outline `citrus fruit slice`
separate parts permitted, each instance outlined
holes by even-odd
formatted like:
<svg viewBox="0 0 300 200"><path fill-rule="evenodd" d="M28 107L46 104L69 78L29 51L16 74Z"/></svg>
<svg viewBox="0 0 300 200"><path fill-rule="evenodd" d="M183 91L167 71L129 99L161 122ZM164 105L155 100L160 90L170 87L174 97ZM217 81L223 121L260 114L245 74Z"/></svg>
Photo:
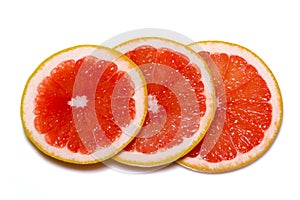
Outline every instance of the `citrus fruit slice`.
<svg viewBox="0 0 300 200"><path fill-rule="evenodd" d="M263 155L269 148L276 137L281 125L283 110L281 93L275 77L265 63L255 54L244 47L234 44L217 41L208 41L204 42L194 43L189 46L200 54L212 69L215 65L218 70L223 83L224 93L220 92L217 96L217 105L216 116L222 116L215 118L213 123L203 140L190 152L182 159L177 162L186 167L196 170L208 172L221 172L228 171L240 168L249 164Z"/></svg>
<svg viewBox="0 0 300 200"><path fill-rule="evenodd" d="M191 49L181 44L171 40L155 37L145 37L131 40L118 45L116 49L123 53L139 66L145 77L147 85L148 97L148 110L146 119L141 130L132 142L120 153L116 155L113 159L119 162L131 165L150 167L163 165L171 162L183 156L197 144L201 140L209 126L213 118L215 110L215 96L213 83L208 69L202 58L195 52Z"/></svg>
<svg viewBox="0 0 300 200"><path fill-rule="evenodd" d="M51 56L41 63L28 80L23 93L21 105L21 118L26 135L37 148L49 156L68 162L81 164L94 163L104 160L113 156L128 144L134 137L140 129L144 121L147 110L147 93L145 85L145 80L139 68L130 60L125 56L114 50L96 45L80 45L60 51Z"/></svg>

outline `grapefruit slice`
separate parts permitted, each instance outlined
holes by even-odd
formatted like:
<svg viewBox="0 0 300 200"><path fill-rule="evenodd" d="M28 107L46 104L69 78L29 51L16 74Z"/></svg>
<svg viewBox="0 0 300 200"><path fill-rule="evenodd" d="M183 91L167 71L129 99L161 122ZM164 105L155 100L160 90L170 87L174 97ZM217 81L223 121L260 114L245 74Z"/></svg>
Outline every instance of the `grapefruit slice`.
<svg viewBox="0 0 300 200"><path fill-rule="evenodd" d="M141 130L132 142L120 153L116 155L113 159L122 163L136 166L149 167L158 166L166 164L176 160L184 155L189 151L201 140L209 126L213 118L215 110L215 96L213 83L208 69L202 58L195 52L191 49L179 43L166 39L155 37L145 37L131 40L118 45L115 49L123 53L139 66L147 82L148 100L148 112L145 121Z"/></svg>
<svg viewBox="0 0 300 200"><path fill-rule="evenodd" d="M190 152L182 159L177 162L188 168L199 171L210 172L224 172L240 168L249 164L261 157L269 148L276 137L281 125L283 112L282 99L279 87L275 78L271 71L263 61L255 54L244 47L234 44L217 41L208 41L204 42L194 43L189 46L200 54L206 61L210 68L217 68L224 86L218 85L220 92L224 87L224 92L217 93L217 104L216 117L204 139Z"/></svg>
<svg viewBox="0 0 300 200"><path fill-rule="evenodd" d="M57 159L72 163L86 164L99 162L111 157L125 147L134 137L140 129L144 121L147 110L147 94L144 77L138 67L130 60L125 56L114 50L96 45L80 45L60 51L51 56L41 63L28 80L23 93L21 105L21 118L25 132L30 141L40 150L46 154Z"/></svg>

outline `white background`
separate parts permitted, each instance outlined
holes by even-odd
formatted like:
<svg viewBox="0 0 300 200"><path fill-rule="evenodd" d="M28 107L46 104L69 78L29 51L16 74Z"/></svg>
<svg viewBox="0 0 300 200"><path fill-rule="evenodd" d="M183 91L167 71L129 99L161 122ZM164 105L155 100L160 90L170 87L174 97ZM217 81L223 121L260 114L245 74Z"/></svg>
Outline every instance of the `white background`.
<svg viewBox="0 0 300 200"><path fill-rule="evenodd" d="M0 89L1 93L0 102L0 150L1 154L0 177L0 199L119 199L267 199L300 199L299 184L300 175L299 154L299 89L300 71L299 60L300 34L299 30L300 20L299 4L291 0L277 1L217 1L213 0L199 1L184 0L179 2L158 0L144 1L123 0L91 1L21 1L10 0L0 2L0 53L1 58ZM140 28L161 28L168 29L181 33L194 40L224 40L243 45L257 53L269 66L275 75L281 88L284 102L284 118L281 130L271 149L258 161L247 167L230 173L218 174L197 173L175 165L154 173L142 174L131 174L121 173L102 165L90 166L76 166L62 163L46 157L37 151L26 138L21 125L19 110L22 92L27 79L39 63L54 52L74 45L87 43L98 44L120 33Z"/></svg>

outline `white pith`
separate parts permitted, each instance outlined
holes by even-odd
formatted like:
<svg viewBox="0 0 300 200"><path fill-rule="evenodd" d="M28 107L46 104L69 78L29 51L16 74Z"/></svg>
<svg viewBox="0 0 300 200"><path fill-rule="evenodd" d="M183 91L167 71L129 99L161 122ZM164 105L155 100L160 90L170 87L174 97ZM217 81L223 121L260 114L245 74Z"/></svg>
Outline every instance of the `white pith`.
<svg viewBox="0 0 300 200"><path fill-rule="evenodd" d="M70 105L72 107L80 108L84 108L87 104L88 101L86 96L82 95L84 96L76 96L75 98L71 98L71 99L72 100L68 101L68 105Z"/></svg>
<svg viewBox="0 0 300 200"><path fill-rule="evenodd" d="M22 102L22 114L23 124L31 141L42 151L49 155L68 162L85 163L90 163L103 160L111 157L122 149L137 133L142 125L147 107L146 102L146 90L143 77L141 73L130 60L118 52L107 48L91 45L83 45L68 49L53 55L43 62L29 79L27 83L26 92L23 97ZM45 77L50 75L51 70L63 61L71 59L77 60L86 56L94 56L100 59L113 62L117 65L119 70L127 72L135 86L135 93L133 98L136 102L135 107L136 113L135 117L128 126L122 127L123 133L119 138L108 147L99 149L91 155L87 155L79 153L72 153L67 147L61 148L57 148L50 145L45 141L45 134L40 134L35 128L34 123L35 115L33 111L35 107L34 100L37 94L37 88L39 84ZM71 106L80 107L84 107L88 100L87 100L85 96L78 96L72 99L67 103Z"/></svg>
<svg viewBox="0 0 300 200"><path fill-rule="evenodd" d="M238 168L243 166L257 159L269 148L276 136L279 130L282 116L282 101L280 91L277 83L275 78L269 68L265 65L266 64L250 51L238 46L232 44L220 42L201 42L190 45L191 48L198 52L201 51L207 51L211 53L221 53L223 52L229 55L237 55L245 59L248 63L255 67L260 75L266 81L267 85L271 92L272 97L269 102L272 106L272 120L269 129L264 132L264 138L262 142L257 146L248 152L243 154L238 152L237 156L231 160L223 161L216 163L207 162L200 157L200 155L194 158L188 157L179 160L179 164L183 165L194 170L197 170L211 172L226 171Z"/></svg>
<svg viewBox="0 0 300 200"><path fill-rule="evenodd" d="M160 107L160 105L159 105L157 100L155 96L149 94L148 97L148 111L150 111L154 113L157 113Z"/></svg>
<svg viewBox="0 0 300 200"><path fill-rule="evenodd" d="M182 143L171 148L169 148L163 151L159 150L155 153L150 154L146 154L134 151L123 151L112 158L119 162L131 165L147 167L148 166L156 166L165 164L176 160L185 154L189 150L198 143L201 138L203 137L211 122L213 118L215 110L215 93L211 75L206 65L196 52L190 49L185 46L175 42L167 40L156 38L142 38L123 43L115 48L122 53L125 53L138 47L144 45L150 45L156 48L168 48L172 50L176 51L188 57L191 63L196 64L199 68L202 75L202 80L204 84L205 89L204 94L206 97L206 103L207 109L204 115L199 122L201 125L195 134L195 135L189 138L184 138ZM155 108L154 104L149 107Z"/></svg>

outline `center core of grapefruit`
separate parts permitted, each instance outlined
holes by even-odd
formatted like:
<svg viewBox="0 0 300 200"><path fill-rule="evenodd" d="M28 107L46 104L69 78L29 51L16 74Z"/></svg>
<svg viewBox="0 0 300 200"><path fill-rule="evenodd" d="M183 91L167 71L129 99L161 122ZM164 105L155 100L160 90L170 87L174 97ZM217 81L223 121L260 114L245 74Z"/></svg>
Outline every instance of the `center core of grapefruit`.
<svg viewBox="0 0 300 200"><path fill-rule="evenodd" d="M68 100L68 105L72 106L70 107L80 108L84 108L86 106L88 101L86 96L75 96L77 97L73 98L69 101Z"/></svg>

